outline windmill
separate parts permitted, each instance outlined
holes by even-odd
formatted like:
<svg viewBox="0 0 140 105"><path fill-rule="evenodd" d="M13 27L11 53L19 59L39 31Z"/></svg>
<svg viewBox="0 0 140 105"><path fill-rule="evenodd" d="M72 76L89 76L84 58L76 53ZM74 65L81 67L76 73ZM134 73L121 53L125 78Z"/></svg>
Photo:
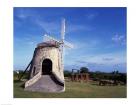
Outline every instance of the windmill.
<svg viewBox="0 0 140 105"><path fill-rule="evenodd" d="M65 19L62 19L61 28L61 38L62 39L58 40L49 35L45 34L43 38L43 42L39 43L35 49L33 57L31 61L25 70L26 71L30 66L29 72L30 70L30 74L29 79L25 84L25 90L32 91L49 92L61 92L65 91L64 78L64 72L63 74L64 66L64 52L65 47L69 48L73 48L73 45L66 41L65 40Z"/></svg>

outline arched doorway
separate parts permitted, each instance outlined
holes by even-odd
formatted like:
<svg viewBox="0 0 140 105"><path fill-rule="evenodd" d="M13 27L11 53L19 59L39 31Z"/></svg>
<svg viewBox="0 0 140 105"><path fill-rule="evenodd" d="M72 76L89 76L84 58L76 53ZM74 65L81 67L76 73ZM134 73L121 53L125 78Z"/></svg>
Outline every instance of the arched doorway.
<svg viewBox="0 0 140 105"><path fill-rule="evenodd" d="M42 75L50 75L52 71L52 61L49 59L44 59L42 63Z"/></svg>

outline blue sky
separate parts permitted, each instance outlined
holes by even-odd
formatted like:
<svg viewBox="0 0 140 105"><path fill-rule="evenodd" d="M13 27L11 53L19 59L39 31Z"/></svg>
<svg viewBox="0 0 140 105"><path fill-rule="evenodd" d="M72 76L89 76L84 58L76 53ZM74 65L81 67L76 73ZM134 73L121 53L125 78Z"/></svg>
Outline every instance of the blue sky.
<svg viewBox="0 0 140 105"><path fill-rule="evenodd" d="M126 29L126 8L92 8L87 7L81 8L42 8L22 8L16 7L18 8L14 8L14 69L25 69L28 64L32 58L34 50L37 44L43 41L43 35L46 33L55 38L60 40L61 23L61 19L64 18L66 19L66 31L65 40L73 44L75 48L71 49L65 49L65 59L64 57L65 65L65 69L71 70L73 68L78 69L83 66L88 67L92 71L102 71L109 72L114 70L118 70L121 72L126 72L126 66L127 62L126 57Z"/></svg>

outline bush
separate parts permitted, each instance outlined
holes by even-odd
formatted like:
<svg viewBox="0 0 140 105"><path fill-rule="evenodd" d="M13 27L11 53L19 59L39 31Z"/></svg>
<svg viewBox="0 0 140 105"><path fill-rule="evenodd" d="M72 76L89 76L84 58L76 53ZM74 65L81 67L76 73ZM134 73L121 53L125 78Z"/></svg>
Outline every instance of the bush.
<svg viewBox="0 0 140 105"><path fill-rule="evenodd" d="M89 71L90 70L86 67L81 67L80 69L80 73L88 73Z"/></svg>
<svg viewBox="0 0 140 105"><path fill-rule="evenodd" d="M64 77L70 77L71 76L71 72L67 70L65 70L64 73Z"/></svg>

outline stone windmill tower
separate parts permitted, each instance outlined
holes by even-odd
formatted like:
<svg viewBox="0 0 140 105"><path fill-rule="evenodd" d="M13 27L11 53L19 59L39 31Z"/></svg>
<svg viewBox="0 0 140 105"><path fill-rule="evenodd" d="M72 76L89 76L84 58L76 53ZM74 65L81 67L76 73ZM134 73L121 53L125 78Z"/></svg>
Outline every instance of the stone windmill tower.
<svg viewBox="0 0 140 105"><path fill-rule="evenodd" d="M61 36L61 40L59 41L50 36L46 35L44 35L44 40L41 44L40 42L35 49L33 57L30 63L27 68L30 67L30 74L29 79L25 84L25 90L33 91L48 92L61 92L65 91L64 79L63 68L64 68L63 61L63 57L64 47L68 47L71 48L74 47L69 43L65 41L64 42L65 36L65 19L63 19L62 22Z"/></svg>

